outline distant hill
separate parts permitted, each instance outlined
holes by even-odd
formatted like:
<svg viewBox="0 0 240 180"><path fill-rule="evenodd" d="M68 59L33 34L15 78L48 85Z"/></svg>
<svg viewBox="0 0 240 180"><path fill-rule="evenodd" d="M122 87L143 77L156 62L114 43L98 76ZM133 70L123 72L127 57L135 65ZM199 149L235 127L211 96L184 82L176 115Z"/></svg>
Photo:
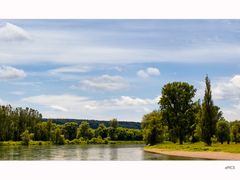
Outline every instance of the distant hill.
<svg viewBox="0 0 240 180"><path fill-rule="evenodd" d="M110 121L94 120L78 119L51 119L53 122L54 123L59 124L63 124L69 122L74 122L78 123L78 125L83 121L87 121L89 124L91 128L96 129L100 123L102 123L107 127L109 127ZM118 121L118 126L120 127L136 129L141 129L141 123L139 122L134 122L122 121ZM50 119L45 118L44 117L43 121L47 121Z"/></svg>

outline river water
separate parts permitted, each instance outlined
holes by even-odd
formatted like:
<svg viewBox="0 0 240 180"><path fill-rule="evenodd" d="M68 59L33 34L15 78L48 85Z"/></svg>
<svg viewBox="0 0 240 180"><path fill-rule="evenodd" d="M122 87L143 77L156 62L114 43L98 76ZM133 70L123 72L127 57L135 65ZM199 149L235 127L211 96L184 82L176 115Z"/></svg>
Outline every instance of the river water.
<svg viewBox="0 0 240 180"><path fill-rule="evenodd" d="M143 150L143 145L129 144L131 145L118 145L114 144L112 145L67 145L59 146L53 145L45 146L47 145L37 146L39 145L33 146L0 146L0 160L101 160L99 161L108 160L132 161L147 160L195 160L191 158L187 158L175 157L157 154L145 152Z"/></svg>

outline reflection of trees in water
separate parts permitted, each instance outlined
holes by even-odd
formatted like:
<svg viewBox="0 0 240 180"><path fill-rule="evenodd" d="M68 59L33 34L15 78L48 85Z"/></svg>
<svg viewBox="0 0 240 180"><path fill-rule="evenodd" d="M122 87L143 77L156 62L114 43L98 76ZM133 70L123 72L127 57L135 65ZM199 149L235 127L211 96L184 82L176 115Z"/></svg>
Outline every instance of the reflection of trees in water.
<svg viewBox="0 0 240 180"><path fill-rule="evenodd" d="M117 160L118 158L118 148L117 148L114 147L110 149L110 160Z"/></svg>
<svg viewBox="0 0 240 180"><path fill-rule="evenodd" d="M56 146L52 145L48 146L43 145L41 146L0 146L0 160L186 160L191 160L188 158L184 158L167 156L158 154L143 152L143 148L138 145L87 145L83 146L77 145Z"/></svg>
<svg viewBox="0 0 240 180"><path fill-rule="evenodd" d="M81 160L88 160L89 156L89 148L86 146L82 148L81 151Z"/></svg>

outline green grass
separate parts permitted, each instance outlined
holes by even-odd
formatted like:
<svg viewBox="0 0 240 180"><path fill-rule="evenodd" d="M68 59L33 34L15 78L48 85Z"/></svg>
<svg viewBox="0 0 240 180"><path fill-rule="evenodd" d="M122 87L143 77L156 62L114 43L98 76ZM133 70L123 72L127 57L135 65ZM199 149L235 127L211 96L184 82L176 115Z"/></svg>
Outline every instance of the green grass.
<svg viewBox="0 0 240 180"><path fill-rule="evenodd" d="M0 146L13 146L22 145L22 141L1 141L0 144ZM49 141L31 141L30 140L29 145L50 145L53 143Z"/></svg>
<svg viewBox="0 0 240 180"><path fill-rule="evenodd" d="M152 146L147 146L144 148L149 149L154 148L170 150L175 151L198 151L217 152L225 152L236 153L240 153L240 144L232 144L234 143L228 144L224 144L216 143L211 145L213 146L206 146L203 142L193 143L195 144L190 143L186 143L182 145L176 144L169 142L165 142L165 143Z"/></svg>
<svg viewBox="0 0 240 180"><path fill-rule="evenodd" d="M111 141L111 140L106 143L105 142L99 143L88 142L86 141L75 140L71 141L67 140L65 141L65 145L78 144L144 144L144 142L142 141ZM0 146L13 146L22 145L22 141L0 141ZM51 145L54 143L50 141L31 141L30 140L29 145Z"/></svg>

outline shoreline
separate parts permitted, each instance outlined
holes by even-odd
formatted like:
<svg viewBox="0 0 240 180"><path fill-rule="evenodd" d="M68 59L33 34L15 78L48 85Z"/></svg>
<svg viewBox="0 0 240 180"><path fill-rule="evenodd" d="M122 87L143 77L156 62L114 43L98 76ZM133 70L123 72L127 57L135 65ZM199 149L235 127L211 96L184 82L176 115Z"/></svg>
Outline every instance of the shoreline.
<svg viewBox="0 0 240 180"><path fill-rule="evenodd" d="M199 158L213 160L240 160L240 153L236 153L220 152L204 152L198 151L194 152L190 151L177 151L165 149L151 148L146 148L145 146L144 151L147 152L158 154L173 156L182 157L195 158Z"/></svg>

